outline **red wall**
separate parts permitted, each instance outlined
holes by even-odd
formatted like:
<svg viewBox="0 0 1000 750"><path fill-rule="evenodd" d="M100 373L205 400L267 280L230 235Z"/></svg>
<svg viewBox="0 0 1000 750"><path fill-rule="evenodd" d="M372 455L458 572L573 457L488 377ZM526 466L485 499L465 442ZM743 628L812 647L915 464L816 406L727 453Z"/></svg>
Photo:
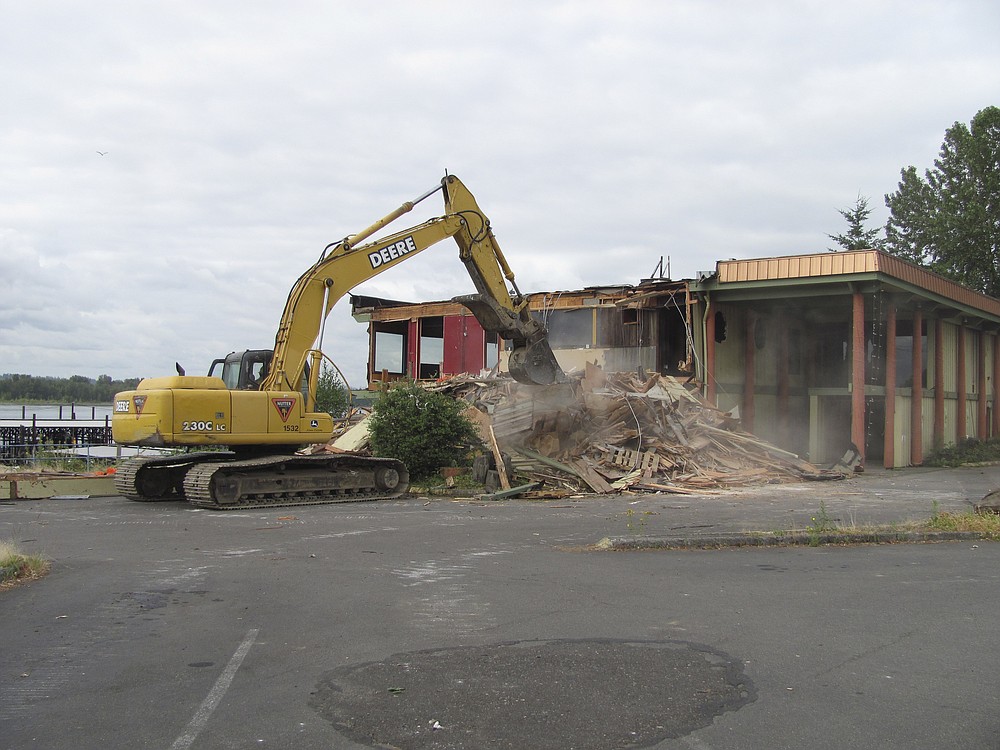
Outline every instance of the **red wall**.
<svg viewBox="0 0 1000 750"><path fill-rule="evenodd" d="M485 367L485 332L475 318L470 316L444 317L443 322L443 367L442 376L467 372L477 374Z"/></svg>

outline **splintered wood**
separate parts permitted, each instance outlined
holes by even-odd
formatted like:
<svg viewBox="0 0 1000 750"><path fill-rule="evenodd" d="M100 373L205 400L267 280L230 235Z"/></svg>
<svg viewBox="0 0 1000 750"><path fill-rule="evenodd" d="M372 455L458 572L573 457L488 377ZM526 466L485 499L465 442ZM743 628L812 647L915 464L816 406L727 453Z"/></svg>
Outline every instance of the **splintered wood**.
<svg viewBox="0 0 1000 750"><path fill-rule="evenodd" d="M844 477L844 473L823 470L740 429L738 420L704 402L699 396L672 377L656 376L641 381L632 373L606 373L590 365L585 374L561 385L525 386L508 379L460 376L428 386L465 400L489 420L492 431L488 444L510 456L517 479L511 483L543 482L545 489L538 493L550 497L553 491L567 493L662 492L684 494L754 484Z"/></svg>

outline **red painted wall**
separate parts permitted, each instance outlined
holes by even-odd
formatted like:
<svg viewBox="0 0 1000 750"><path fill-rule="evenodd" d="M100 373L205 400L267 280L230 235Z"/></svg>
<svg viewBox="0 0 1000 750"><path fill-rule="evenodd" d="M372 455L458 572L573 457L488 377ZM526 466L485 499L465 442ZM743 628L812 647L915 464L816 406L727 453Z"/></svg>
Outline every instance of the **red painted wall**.
<svg viewBox="0 0 1000 750"><path fill-rule="evenodd" d="M442 375L469 373L478 374L485 364L485 332L475 318L471 316L446 316L443 320L443 361Z"/></svg>

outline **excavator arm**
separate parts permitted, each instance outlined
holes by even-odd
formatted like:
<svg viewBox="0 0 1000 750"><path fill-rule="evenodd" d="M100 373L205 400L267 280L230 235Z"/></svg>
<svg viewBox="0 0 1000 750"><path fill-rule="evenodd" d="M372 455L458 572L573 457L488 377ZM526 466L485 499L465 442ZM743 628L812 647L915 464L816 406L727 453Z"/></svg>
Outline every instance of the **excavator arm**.
<svg viewBox="0 0 1000 750"><path fill-rule="evenodd" d="M298 390L309 359L318 364L326 318L335 303L356 286L451 236L459 246L459 255L475 285L477 294L454 298L470 309L485 330L514 342L508 365L512 376L520 382L543 385L562 381L565 377L550 348L544 327L530 315L527 299L517 289L514 276L495 239L488 221L473 197L457 177L449 175L441 180L441 185L402 206L360 232L326 248L318 261L299 278L289 294L278 330L270 370L260 389L265 391ZM367 244L359 244L439 190L443 191L446 214ZM320 368L313 366L311 376L315 378Z"/></svg>

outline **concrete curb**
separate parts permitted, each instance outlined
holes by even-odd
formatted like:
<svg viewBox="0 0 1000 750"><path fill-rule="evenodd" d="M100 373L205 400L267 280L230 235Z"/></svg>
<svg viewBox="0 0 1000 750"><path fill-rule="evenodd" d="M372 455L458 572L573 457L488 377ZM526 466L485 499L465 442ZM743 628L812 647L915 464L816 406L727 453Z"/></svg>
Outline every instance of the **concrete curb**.
<svg viewBox="0 0 1000 750"><path fill-rule="evenodd" d="M881 531L877 532L821 533L792 532L785 534L760 534L740 533L682 537L655 538L645 537L606 537L594 545L594 549L609 551L649 550L658 549L712 549L742 547L811 546L870 544L925 543L952 541L969 541L990 540L989 535L978 532L906 532Z"/></svg>

